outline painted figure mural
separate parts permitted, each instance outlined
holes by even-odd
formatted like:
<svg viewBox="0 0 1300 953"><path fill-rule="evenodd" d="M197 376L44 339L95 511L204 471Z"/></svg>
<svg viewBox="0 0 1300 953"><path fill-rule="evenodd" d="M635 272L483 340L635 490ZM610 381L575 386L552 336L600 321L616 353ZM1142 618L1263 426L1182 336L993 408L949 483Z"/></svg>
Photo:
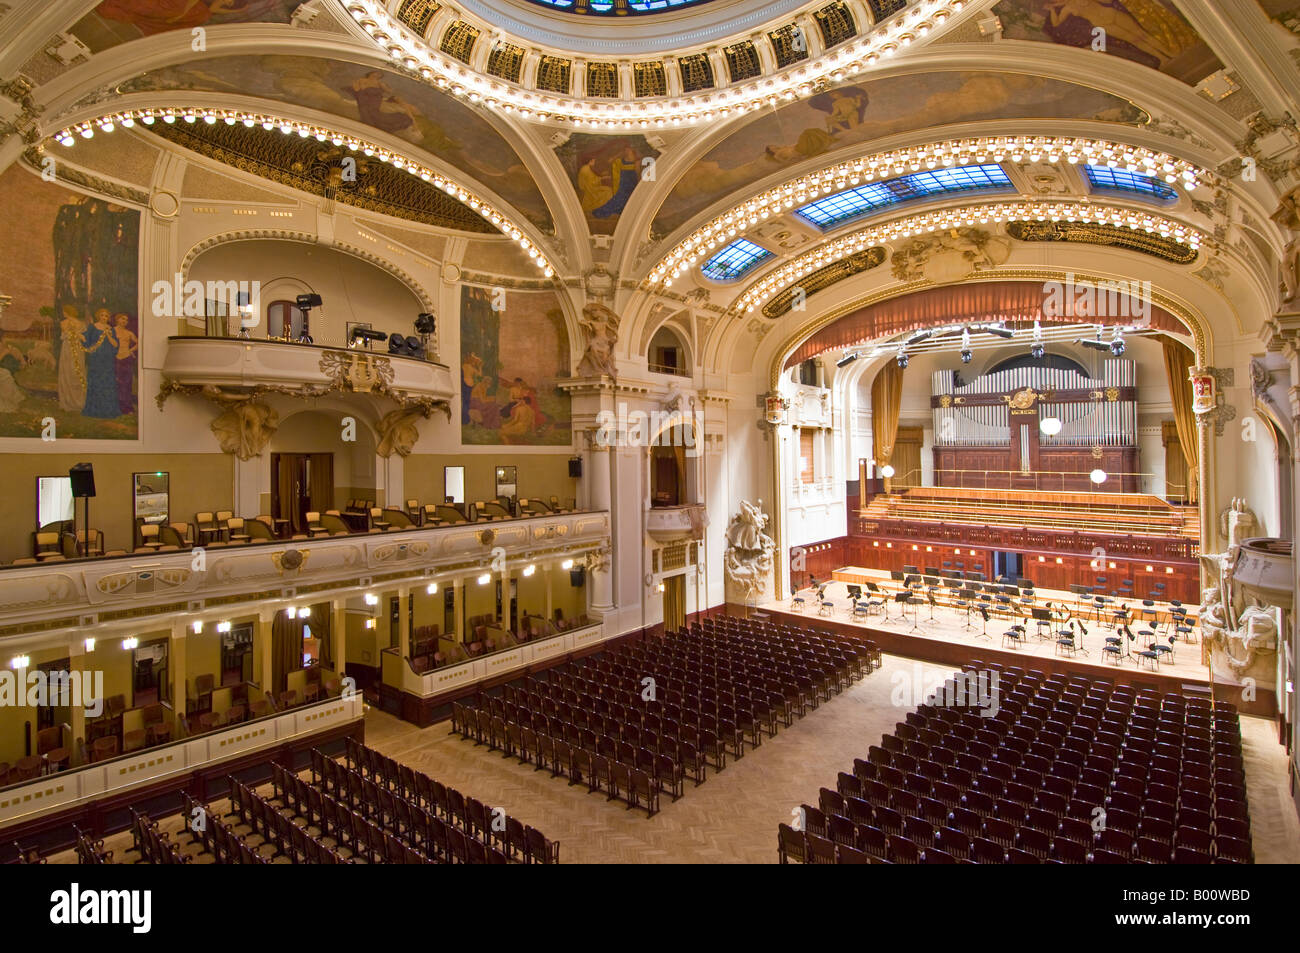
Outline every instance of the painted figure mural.
<svg viewBox="0 0 1300 953"><path fill-rule="evenodd" d="M73 27L72 31L95 52L132 39L156 35L176 30L190 31L198 27L214 27L224 24L262 22L288 23L300 0L105 0Z"/></svg>
<svg viewBox="0 0 1300 953"><path fill-rule="evenodd" d="M130 440L138 437L139 326L138 285L139 212L46 184L16 165L0 176L0 225L8 233L32 236L25 255L0 259L0 289L9 299L0 314L0 436L40 438L50 417L58 437Z"/></svg>
<svg viewBox="0 0 1300 953"><path fill-rule="evenodd" d="M566 445L570 443L570 398L556 387L557 380L567 372L570 344L558 300L553 293L492 290L463 286L461 298L461 405L462 443L472 445Z"/></svg>
<svg viewBox="0 0 1300 953"><path fill-rule="evenodd" d="M1042 41L1100 51L1167 72L1188 83L1194 83L1218 69L1221 64L1178 10L1166 0L1003 0L994 9L1003 25L1003 35L1011 39Z"/></svg>
<svg viewBox="0 0 1300 953"><path fill-rule="evenodd" d="M643 136L606 136L576 133L555 150L564 165L577 191L584 215L593 234L612 234L622 213L638 184L654 175L653 161L660 155Z"/></svg>

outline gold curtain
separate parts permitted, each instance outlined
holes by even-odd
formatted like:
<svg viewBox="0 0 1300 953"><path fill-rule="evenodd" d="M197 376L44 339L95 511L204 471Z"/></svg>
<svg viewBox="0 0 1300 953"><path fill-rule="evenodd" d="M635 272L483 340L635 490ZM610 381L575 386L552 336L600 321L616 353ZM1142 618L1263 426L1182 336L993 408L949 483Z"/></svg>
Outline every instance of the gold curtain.
<svg viewBox="0 0 1300 953"><path fill-rule="evenodd" d="M892 358L880 369L873 382L871 392L871 417L873 436L873 454L878 468L892 462L898 427L903 379L903 371Z"/></svg>
<svg viewBox="0 0 1300 953"><path fill-rule="evenodd" d="M272 669L269 692L275 697L286 690L288 673L303 668L303 619L289 619L287 613L282 610L274 618L272 625Z"/></svg>
<svg viewBox="0 0 1300 953"><path fill-rule="evenodd" d="M331 603L326 602L312 606L312 614L310 618L310 625L314 636L320 640L319 664L327 668L333 669L333 648L332 631L333 615Z"/></svg>
<svg viewBox="0 0 1300 953"><path fill-rule="evenodd" d="M685 575L678 575L664 579L664 622L665 632L677 632L685 630Z"/></svg>
<svg viewBox="0 0 1300 953"><path fill-rule="evenodd" d="M1188 376L1194 361L1194 354L1185 344L1162 335L1163 358L1170 390L1175 423L1182 452L1187 464L1187 501L1194 504L1199 498L1199 446L1197 426L1192 406L1192 386Z"/></svg>
<svg viewBox="0 0 1300 953"><path fill-rule="evenodd" d="M922 450L924 432L922 427L899 427L896 435L892 461L896 471L893 483L894 488L921 487Z"/></svg>

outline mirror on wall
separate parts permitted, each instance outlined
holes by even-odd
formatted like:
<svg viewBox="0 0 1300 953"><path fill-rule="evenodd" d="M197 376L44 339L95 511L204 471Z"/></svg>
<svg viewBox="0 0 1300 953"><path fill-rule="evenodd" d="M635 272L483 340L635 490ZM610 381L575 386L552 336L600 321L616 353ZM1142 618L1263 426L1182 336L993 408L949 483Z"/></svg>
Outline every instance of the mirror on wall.
<svg viewBox="0 0 1300 953"><path fill-rule="evenodd" d="M454 504L463 504L465 500L465 489L464 485L465 477L463 466L446 466L445 471L445 497L444 502Z"/></svg>
<svg viewBox="0 0 1300 953"><path fill-rule="evenodd" d="M133 473L134 501L134 517L147 523L158 524L167 522L169 515L169 472L164 472Z"/></svg>
<svg viewBox="0 0 1300 953"><path fill-rule="evenodd" d="M498 500L508 500L512 508L517 501L517 468L513 466L496 466L495 471L496 488L495 493Z"/></svg>
<svg viewBox="0 0 1300 953"><path fill-rule="evenodd" d="M37 532L57 531L63 523L72 521L75 516L74 502L70 478L65 476L37 477Z"/></svg>

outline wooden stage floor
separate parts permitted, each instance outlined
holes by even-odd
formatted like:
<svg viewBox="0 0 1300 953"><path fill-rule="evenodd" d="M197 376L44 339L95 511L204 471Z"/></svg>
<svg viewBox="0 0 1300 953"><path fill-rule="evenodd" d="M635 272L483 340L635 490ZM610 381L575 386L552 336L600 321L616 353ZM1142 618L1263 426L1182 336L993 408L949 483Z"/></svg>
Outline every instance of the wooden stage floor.
<svg viewBox="0 0 1300 953"><path fill-rule="evenodd" d="M887 618L875 613L864 620L854 620L846 582L838 578L826 584L825 597L836 606L830 615L820 614L814 589L803 589L799 594L805 599L802 609L793 609L791 599L763 603L758 607L764 612L866 632L887 652L928 661L957 665L980 658L1029 668L1087 674L1176 692L1183 685L1209 690L1210 672L1203 660L1199 632L1194 632L1195 642L1176 641L1172 659L1167 654L1155 669L1144 659L1139 667L1137 657L1125 657L1117 664L1103 655L1104 638L1120 634L1104 621L1098 623L1088 616L1083 622L1089 633L1082 640L1084 651L1070 656L1058 652L1056 637L1038 639L1032 619L1022 645L1004 644L1003 633L1014 623L1024 622L1021 614L1010 620L1004 615L993 616L987 624L988 639L982 636L985 626L977 614L971 615L968 629L966 612L943 604L932 610L926 602L908 608L905 619L900 613L902 606L891 599L899 584L890 580L888 572L850 567L834 572L860 582L870 579L887 590ZM1036 590L1039 607L1049 602L1075 607L1074 595L1040 589ZM1131 627L1137 636L1141 627L1135 623Z"/></svg>

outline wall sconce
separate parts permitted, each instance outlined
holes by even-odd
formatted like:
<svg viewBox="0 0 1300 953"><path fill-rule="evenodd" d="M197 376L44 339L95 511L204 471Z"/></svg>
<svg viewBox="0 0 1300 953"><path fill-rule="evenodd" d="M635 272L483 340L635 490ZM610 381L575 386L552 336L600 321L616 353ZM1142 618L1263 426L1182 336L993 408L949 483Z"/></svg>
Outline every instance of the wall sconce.
<svg viewBox="0 0 1300 953"><path fill-rule="evenodd" d="M203 630L204 624L203 620L195 620L192 625L192 630L194 634L201 634Z"/></svg>
<svg viewBox="0 0 1300 953"><path fill-rule="evenodd" d="M522 571L522 575L526 577L530 577L535 573L536 569L535 564L528 564Z"/></svg>
<svg viewBox="0 0 1300 953"><path fill-rule="evenodd" d="M657 588L659 592L665 592L665 583L661 581L658 584Z"/></svg>
<svg viewBox="0 0 1300 953"><path fill-rule="evenodd" d="M217 627L217 631L224 634L231 632L231 623L228 621L221 621Z"/></svg>
<svg viewBox="0 0 1300 953"><path fill-rule="evenodd" d="M311 610L310 606L306 606L298 609L298 617L302 619L308 619L311 615Z"/></svg>
<svg viewBox="0 0 1300 953"><path fill-rule="evenodd" d="M290 620L297 618L297 611L296 607L291 606L286 609L287 616Z"/></svg>
<svg viewBox="0 0 1300 953"><path fill-rule="evenodd" d="M95 638L91 637L84 640L84 648L86 652L93 652L95 648L96 642Z"/></svg>
<svg viewBox="0 0 1300 953"><path fill-rule="evenodd" d="M1173 567L1165 567L1165 573L1168 574L1172 574L1175 572L1174 571Z"/></svg>
<svg viewBox="0 0 1300 953"><path fill-rule="evenodd" d="M369 606L377 606L379 602L379 597L373 593L365 593L364 598L365 604Z"/></svg>
<svg viewBox="0 0 1300 953"><path fill-rule="evenodd" d="M491 580L491 574L486 572L478 576L477 581L479 585L487 585Z"/></svg>
<svg viewBox="0 0 1300 953"><path fill-rule="evenodd" d="M128 637L122 641L122 647L124 650L131 651L135 650L138 646L138 637Z"/></svg>
<svg viewBox="0 0 1300 953"><path fill-rule="evenodd" d="M431 595L435 595L438 591L438 582L432 582L427 586L426 590L427 594Z"/></svg>
<svg viewBox="0 0 1300 953"><path fill-rule="evenodd" d="M376 629L376 620L373 618L369 618L365 620L365 628L371 630Z"/></svg>
<svg viewBox="0 0 1300 953"><path fill-rule="evenodd" d="M13 657L10 662L10 667L13 669L24 669L30 666L30 657L26 655L19 655Z"/></svg>
<svg viewBox="0 0 1300 953"><path fill-rule="evenodd" d="M562 562L561 567L564 570L572 570L574 563L574 559L567 559Z"/></svg>

